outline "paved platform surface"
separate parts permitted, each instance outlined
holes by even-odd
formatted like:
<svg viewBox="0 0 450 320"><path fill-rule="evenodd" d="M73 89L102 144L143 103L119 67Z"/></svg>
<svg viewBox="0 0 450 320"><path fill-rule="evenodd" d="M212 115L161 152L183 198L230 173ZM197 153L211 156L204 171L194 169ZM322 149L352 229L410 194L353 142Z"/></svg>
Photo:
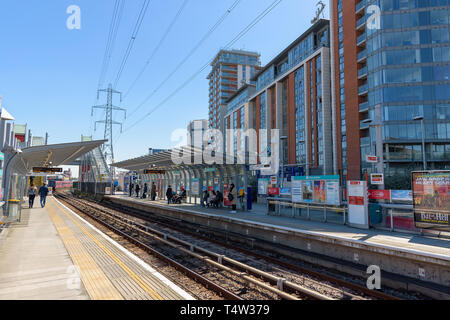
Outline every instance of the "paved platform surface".
<svg viewBox="0 0 450 320"><path fill-rule="evenodd" d="M0 300L4 299L72 300L86 299L100 300L181 300L193 298L144 262L119 245L50 196L45 209L39 208L23 210L23 221L12 225L0 234Z"/></svg>
<svg viewBox="0 0 450 320"><path fill-rule="evenodd" d="M278 228L303 232L308 234L346 240L354 241L368 245L387 248L397 250L402 250L413 253L435 257L450 261L450 239L420 236L396 232L392 232L376 230L362 230L342 225L309 221L296 218L268 215L266 207L261 205L256 205L251 212L241 212L239 211L235 214L231 214L229 208L218 209L204 208L197 205L187 204L183 204L179 205L171 204L170 207L190 211L199 214L204 214L223 217L265 225ZM130 200L150 205L167 206L167 201L152 201L139 199L137 198L120 195L111 197Z"/></svg>

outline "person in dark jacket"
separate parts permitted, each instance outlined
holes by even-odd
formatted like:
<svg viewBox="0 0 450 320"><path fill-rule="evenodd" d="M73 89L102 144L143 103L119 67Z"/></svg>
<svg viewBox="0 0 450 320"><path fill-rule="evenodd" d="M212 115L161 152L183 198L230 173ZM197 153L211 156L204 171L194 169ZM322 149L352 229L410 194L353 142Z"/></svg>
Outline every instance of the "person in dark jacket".
<svg viewBox="0 0 450 320"><path fill-rule="evenodd" d="M139 184L136 184L135 190L136 194L136 197L139 198L140 186Z"/></svg>
<svg viewBox="0 0 450 320"><path fill-rule="evenodd" d="M206 190L205 190L202 195L202 207L208 206L209 208L209 201L208 203L210 195L208 191Z"/></svg>
<svg viewBox="0 0 450 320"><path fill-rule="evenodd" d="M142 196L142 199L145 199L147 196L148 190L148 186L146 182L144 185Z"/></svg>
<svg viewBox="0 0 450 320"><path fill-rule="evenodd" d="M31 184L31 185L28 191L29 202L29 206L30 210L32 207L33 209L35 197L37 193L37 188L33 185L35 184Z"/></svg>
<svg viewBox="0 0 450 320"><path fill-rule="evenodd" d="M156 197L156 186L154 182L152 182L151 191L151 200L154 201L155 201Z"/></svg>
<svg viewBox="0 0 450 320"><path fill-rule="evenodd" d="M44 208L46 204L46 198L49 192L49 190L45 183L40 187L39 192L40 197L41 207Z"/></svg>
<svg viewBox="0 0 450 320"><path fill-rule="evenodd" d="M168 186L166 193L166 196L168 200L168 204L170 204L172 200L173 195L173 191L170 185L169 184L169 188Z"/></svg>
<svg viewBox="0 0 450 320"><path fill-rule="evenodd" d="M129 195L131 198L133 193L134 187L133 183L132 182L129 187Z"/></svg>
<svg viewBox="0 0 450 320"><path fill-rule="evenodd" d="M236 202L237 194L236 189L234 184L232 182L231 187L229 191L228 198L228 199L231 203L232 207L232 211L229 213L237 213L236 208Z"/></svg>

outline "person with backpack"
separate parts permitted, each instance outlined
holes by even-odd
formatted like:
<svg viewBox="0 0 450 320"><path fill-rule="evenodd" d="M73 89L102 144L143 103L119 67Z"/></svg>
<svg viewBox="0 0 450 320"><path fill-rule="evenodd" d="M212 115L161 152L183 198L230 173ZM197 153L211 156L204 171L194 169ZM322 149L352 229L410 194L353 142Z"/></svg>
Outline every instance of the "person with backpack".
<svg viewBox="0 0 450 320"><path fill-rule="evenodd" d="M29 205L29 209L32 209L34 205L34 201L37 193L37 188L33 185L35 184L31 184L31 185L28 191Z"/></svg>
<svg viewBox="0 0 450 320"><path fill-rule="evenodd" d="M46 198L49 192L49 190L45 183L40 187L39 192L40 197L41 207L44 208L46 204Z"/></svg>
<svg viewBox="0 0 450 320"><path fill-rule="evenodd" d="M230 187L229 193L228 195L228 199L231 203L232 207L232 211L229 213L237 213L236 208L236 201L237 195L235 185L232 183Z"/></svg>

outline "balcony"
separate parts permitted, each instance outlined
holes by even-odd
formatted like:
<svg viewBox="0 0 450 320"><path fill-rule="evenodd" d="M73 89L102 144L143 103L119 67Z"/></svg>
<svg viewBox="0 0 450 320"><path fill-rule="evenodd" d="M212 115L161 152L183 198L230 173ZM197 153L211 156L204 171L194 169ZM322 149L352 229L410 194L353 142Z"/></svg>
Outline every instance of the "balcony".
<svg viewBox="0 0 450 320"><path fill-rule="evenodd" d="M369 109L369 103L367 102L363 102L365 103L361 103L359 106L359 112L367 112Z"/></svg>
<svg viewBox="0 0 450 320"><path fill-rule="evenodd" d="M365 16L364 16L358 20L356 24L356 27L358 30L364 26L365 26L365 25L367 21L367 17Z"/></svg>
<svg viewBox="0 0 450 320"><path fill-rule="evenodd" d="M366 49L364 50L359 53L358 54L357 61L360 62L366 59L367 57L367 51Z"/></svg>
<svg viewBox="0 0 450 320"><path fill-rule="evenodd" d="M359 2L356 6L356 12L357 14L363 10L365 8L367 4L367 0L363 0Z"/></svg>
<svg viewBox="0 0 450 320"><path fill-rule="evenodd" d="M358 90L358 94L361 95L367 94L368 92L368 84L367 84L360 86Z"/></svg>
<svg viewBox="0 0 450 320"><path fill-rule="evenodd" d="M367 38L367 36L365 32L364 33L360 35L357 39L357 46L361 45L361 44L365 43L365 42Z"/></svg>
<svg viewBox="0 0 450 320"><path fill-rule="evenodd" d="M368 69L366 65L365 67L362 67L364 68L358 70L358 79L360 79L366 77L367 77L368 71Z"/></svg>
<svg viewBox="0 0 450 320"><path fill-rule="evenodd" d="M372 121L371 119L366 119L360 122L360 130L364 130L369 129L370 125Z"/></svg>

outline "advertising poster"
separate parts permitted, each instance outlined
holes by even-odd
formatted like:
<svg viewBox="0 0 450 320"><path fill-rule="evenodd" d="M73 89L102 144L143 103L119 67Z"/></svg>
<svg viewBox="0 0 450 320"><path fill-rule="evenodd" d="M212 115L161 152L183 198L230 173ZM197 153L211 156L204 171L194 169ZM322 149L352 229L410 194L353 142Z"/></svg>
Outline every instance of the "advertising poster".
<svg viewBox="0 0 450 320"><path fill-rule="evenodd" d="M340 205L340 191L339 176L322 176L300 177L292 177L292 201L295 203L314 203L319 204Z"/></svg>
<svg viewBox="0 0 450 320"><path fill-rule="evenodd" d="M335 181L327 181L326 184L326 201L328 204L335 205L340 205L340 197L339 186L339 182Z"/></svg>
<svg viewBox="0 0 450 320"><path fill-rule="evenodd" d="M392 200L395 201L413 201L413 192L410 190L392 190L391 192Z"/></svg>
<svg viewBox="0 0 450 320"><path fill-rule="evenodd" d="M303 202L302 185L302 181L296 178L299 178L297 177L293 177L292 182L292 202L295 203L299 203Z"/></svg>
<svg viewBox="0 0 450 320"><path fill-rule="evenodd" d="M314 181L303 181L302 185L302 189L303 201L312 203L314 199Z"/></svg>
<svg viewBox="0 0 450 320"><path fill-rule="evenodd" d="M258 194L261 195L267 195L268 189L268 179L258 179Z"/></svg>
<svg viewBox="0 0 450 320"><path fill-rule="evenodd" d="M194 178L193 180L192 178L191 185L192 189L192 193L195 197L195 195L200 195L200 179L196 178Z"/></svg>
<svg viewBox="0 0 450 320"><path fill-rule="evenodd" d="M280 195L285 196L291 196L291 188L280 188Z"/></svg>
<svg viewBox="0 0 450 320"><path fill-rule="evenodd" d="M413 172L413 194L414 214L416 226L420 228L439 227L445 228L446 230L450 229L449 217L450 215L450 171L444 171L440 172Z"/></svg>

